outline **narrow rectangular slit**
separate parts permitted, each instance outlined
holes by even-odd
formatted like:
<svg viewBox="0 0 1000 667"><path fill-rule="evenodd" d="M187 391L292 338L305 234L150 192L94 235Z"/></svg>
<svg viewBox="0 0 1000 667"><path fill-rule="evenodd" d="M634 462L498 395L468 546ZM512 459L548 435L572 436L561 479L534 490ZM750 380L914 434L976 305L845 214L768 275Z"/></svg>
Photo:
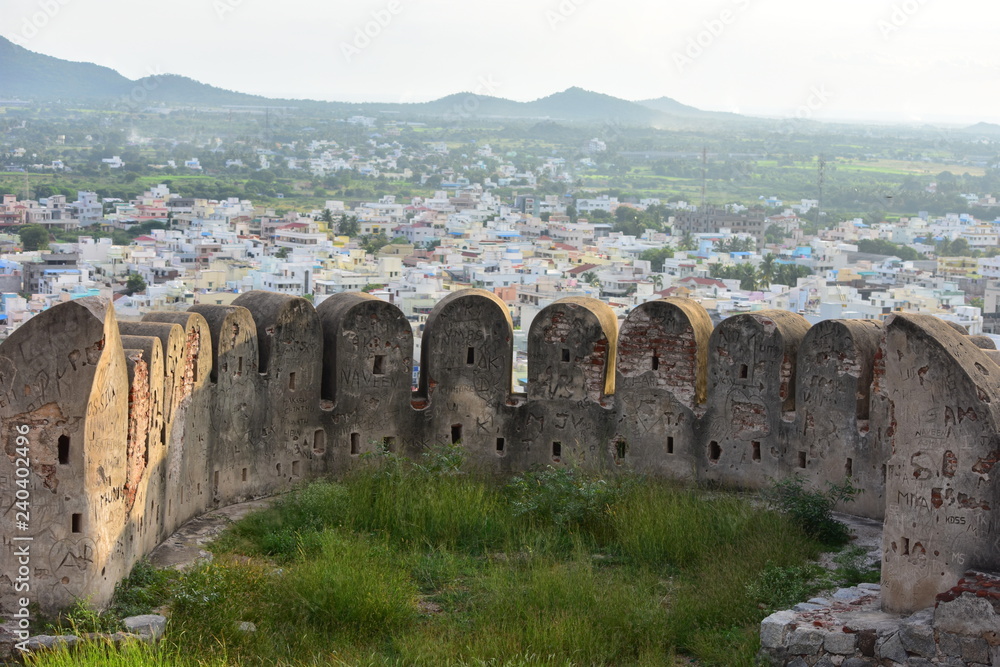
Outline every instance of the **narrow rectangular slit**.
<svg viewBox="0 0 1000 667"><path fill-rule="evenodd" d="M60 465L67 465L69 462L70 440L69 436L61 435L58 439L58 461Z"/></svg>

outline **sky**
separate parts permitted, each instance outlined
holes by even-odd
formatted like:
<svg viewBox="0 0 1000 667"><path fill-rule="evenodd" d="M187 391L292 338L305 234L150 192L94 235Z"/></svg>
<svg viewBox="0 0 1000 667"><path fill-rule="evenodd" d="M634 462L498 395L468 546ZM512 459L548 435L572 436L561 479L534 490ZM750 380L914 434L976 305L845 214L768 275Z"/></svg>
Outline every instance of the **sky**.
<svg viewBox="0 0 1000 667"><path fill-rule="evenodd" d="M4 0L0 5L0 34L28 49L63 59L98 63L134 79L153 74L180 74L226 89L275 97L347 101L419 102L465 91L526 102L575 86L631 100L667 97L704 109L777 117L804 117L820 120L874 120L897 123L949 123L1000 122L1000 53L994 38L1000 6L995 0L708 0L226 0Z"/></svg>

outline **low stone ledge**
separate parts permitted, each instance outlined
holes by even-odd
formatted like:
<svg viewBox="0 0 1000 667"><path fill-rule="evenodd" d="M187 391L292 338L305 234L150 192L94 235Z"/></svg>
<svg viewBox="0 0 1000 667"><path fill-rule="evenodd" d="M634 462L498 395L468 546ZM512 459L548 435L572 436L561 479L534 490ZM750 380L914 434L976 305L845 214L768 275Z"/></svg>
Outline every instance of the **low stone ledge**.
<svg viewBox="0 0 1000 667"><path fill-rule="evenodd" d="M1000 577L988 573L968 572L956 587L938 596L935 606L907 616L886 613L881 610L880 587L872 583L838 590L827 598L814 598L790 610L775 612L761 622L761 649L758 655L758 663L778 667L921 667L933 665L956 667L1000 666Z"/></svg>

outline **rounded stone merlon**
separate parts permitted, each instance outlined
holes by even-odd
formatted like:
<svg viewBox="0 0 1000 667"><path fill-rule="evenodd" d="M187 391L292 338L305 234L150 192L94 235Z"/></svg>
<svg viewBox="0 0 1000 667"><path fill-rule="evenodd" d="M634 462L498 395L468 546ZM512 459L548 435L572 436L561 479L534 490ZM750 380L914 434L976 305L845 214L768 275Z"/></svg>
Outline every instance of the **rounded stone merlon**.
<svg viewBox="0 0 1000 667"><path fill-rule="evenodd" d="M154 311L143 316L143 322L153 322L179 325L183 329L185 338L186 372L186 381L192 383L196 387L201 385L210 377L213 365L212 356L211 334L205 318L197 312L162 312Z"/></svg>
<svg viewBox="0 0 1000 667"><path fill-rule="evenodd" d="M772 396L781 403L781 412L792 412L795 408L795 381L798 350L809 329L808 321L796 313L777 310L763 310L758 312L738 314L725 319L713 331L709 344L708 378L709 382L709 404L724 404L732 387L748 388L750 394L763 398Z"/></svg>
<svg viewBox="0 0 1000 667"><path fill-rule="evenodd" d="M618 349L616 388L628 387L626 380L649 374L653 386L668 389L681 404L693 410L696 405L705 403L707 396L707 370L708 346L713 326L707 311L699 304L687 299L669 298L644 303L632 309L624 320L618 335Z"/></svg>
<svg viewBox="0 0 1000 667"><path fill-rule="evenodd" d="M306 345L312 346L315 352L319 353L322 342L322 336L318 317L312 304L305 299L291 295L255 290L240 295L232 302L232 306L242 306L249 310L256 325L259 355L258 372L269 373L273 361L282 351L278 346L278 341L282 341L295 339Z"/></svg>
<svg viewBox="0 0 1000 667"><path fill-rule="evenodd" d="M343 293L331 296L316 308L323 332L323 375L321 393L323 399L339 402L342 409L353 410L350 397L360 399L360 395L374 393L382 394L388 389L394 391L400 401L409 402L412 369L413 341L412 327L401 310L394 305L367 294Z"/></svg>
<svg viewBox="0 0 1000 667"><path fill-rule="evenodd" d="M256 361L259 357L256 325L249 309L239 306L205 305L193 305L187 311L199 314L204 318L211 336L212 363L211 380L214 382L218 380L221 365L226 355L235 349L245 350L253 359L246 359L247 371L256 370ZM254 367L250 368L253 360ZM242 368L238 372L243 373Z"/></svg>
<svg viewBox="0 0 1000 667"><path fill-rule="evenodd" d="M984 335L971 335L968 340L981 349L988 350L997 350L996 342L988 336Z"/></svg>
<svg viewBox="0 0 1000 667"><path fill-rule="evenodd" d="M532 321L528 335L528 400L560 399L597 402L615 393L615 369L618 337L617 318L607 304L596 299L581 297L569 297L555 301L538 313Z"/></svg>
<svg viewBox="0 0 1000 667"><path fill-rule="evenodd" d="M482 289L464 289L449 295L439 302L428 316L422 337L419 388L419 396L432 402L435 392L456 392L469 388L478 399L504 404L511 395L513 378L513 325L509 308L497 295Z"/></svg>

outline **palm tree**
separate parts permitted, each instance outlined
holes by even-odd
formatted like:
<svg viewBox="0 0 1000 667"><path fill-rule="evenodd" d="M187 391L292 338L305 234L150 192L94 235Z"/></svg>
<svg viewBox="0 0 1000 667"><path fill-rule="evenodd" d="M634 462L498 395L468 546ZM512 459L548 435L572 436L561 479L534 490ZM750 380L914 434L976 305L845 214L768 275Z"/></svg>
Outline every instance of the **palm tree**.
<svg viewBox="0 0 1000 667"><path fill-rule="evenodd" d="M679 247L682 250L688 251L697 249L698 246L691 232L686 230L682 234L680 238Z"/></svg>
<svg viewBox="0 0 1000 667"><path fill-rule="evenodd" d="M663 278L662 274L652 274L652 282L654 287L654 291L658 292L663 289Z"/></svg>
<svg viewBox="0 0 1000 667"><path fill-rule="evenodd" d="M758 288L757 275L756 269L749 263L741 263L738 268L738 276L741 282L739 287L743 290L748 291L753 291Z"/></svg>
<svg viewBox="0 0 1000 667"><path fill-rule="evenodd" d="M773 253L767 253L762 259L759 269L760 282L762 286L766 287L770 285L774 277L775 271L775 262L776 258Z"/></svg>

